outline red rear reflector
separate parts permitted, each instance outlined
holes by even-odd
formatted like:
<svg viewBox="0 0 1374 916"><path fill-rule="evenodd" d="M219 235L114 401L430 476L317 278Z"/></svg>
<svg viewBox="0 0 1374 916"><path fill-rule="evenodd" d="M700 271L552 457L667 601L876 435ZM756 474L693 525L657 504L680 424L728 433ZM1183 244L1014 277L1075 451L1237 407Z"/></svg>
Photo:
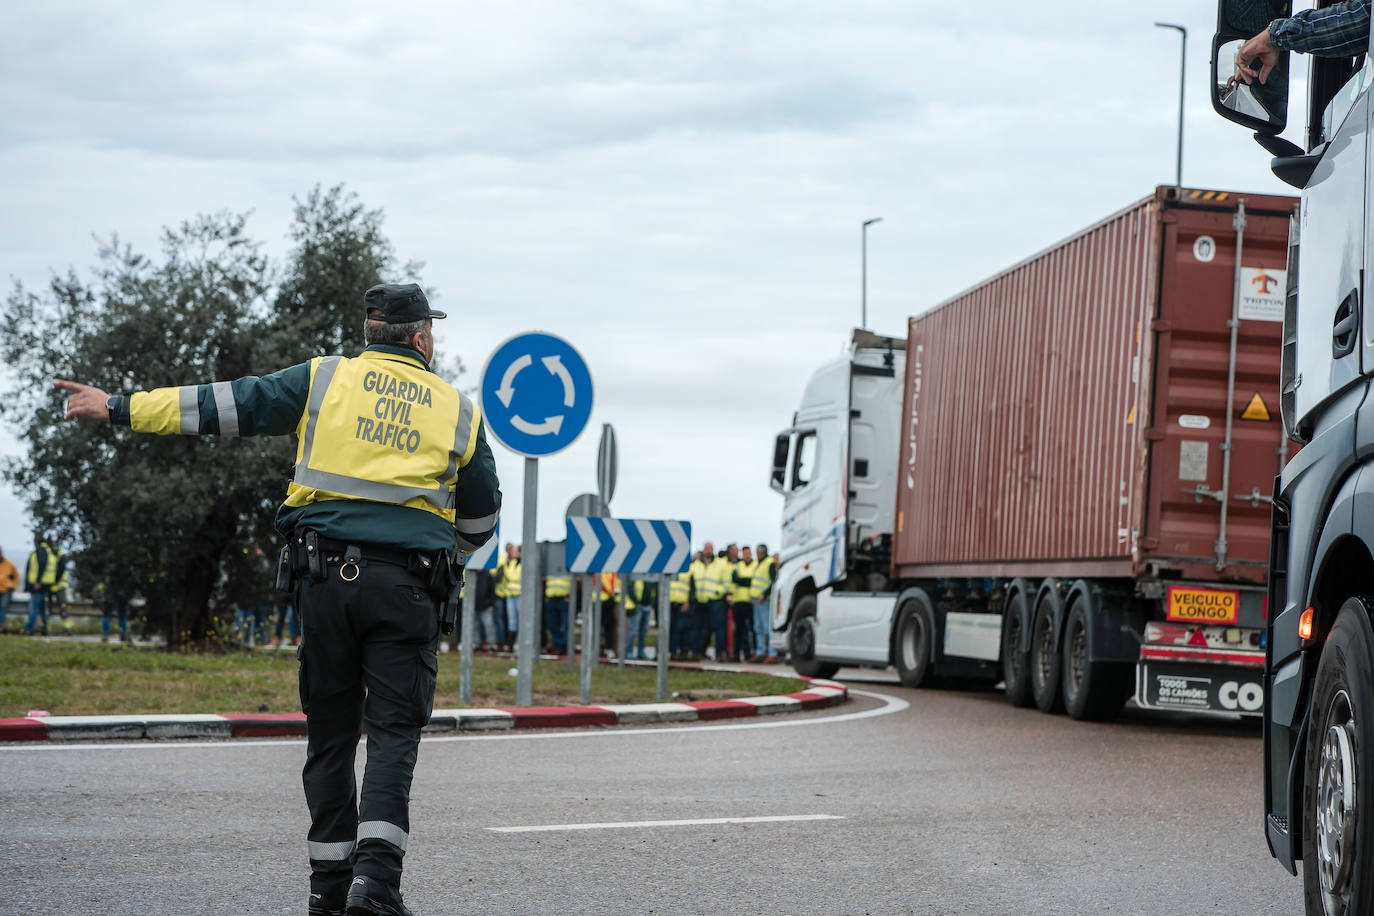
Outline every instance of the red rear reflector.
<svg viewBox="0 0 1374 916"><path fill-rule="evenodd" d="M1298 634L1301 639L1306 640L1311 639L1313 631L1314 608L1309 607L1301 615L1298 627Z"/></svg>
<svg viewBox="0 0 1374 916"><path fill-rule="evenodd" d="M1201 629L1195 629L1188 640L1188 644L1194 646L1201 646L1206 647L1208 643L1205 635Z"/></svg>

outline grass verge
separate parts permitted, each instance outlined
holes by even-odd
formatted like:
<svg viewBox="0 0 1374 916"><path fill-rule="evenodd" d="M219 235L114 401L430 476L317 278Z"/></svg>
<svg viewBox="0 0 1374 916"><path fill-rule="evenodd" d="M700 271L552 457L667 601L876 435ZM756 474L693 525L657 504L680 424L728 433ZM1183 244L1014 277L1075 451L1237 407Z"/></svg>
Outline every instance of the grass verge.
<svg viewBox="0 0 1374 916"><path fill-rule="evenodd" d="M299 713L295 653L271 650L238 651L225 654L167 652L161 649L41 640L15 636L0 636L0 717L23 716L35 708L57 715L101 715L173 713ZM803 681L764 674L669 670L668 691L678 700L715 699L788 693L805 688ZM592 705L652 702L656 699L656 670L650 667L619 670L603 664L593 673ZM473 668L473 706L514 706L516 678L507 673L515 666L512 658L477 656ZM534 705L579 705L581 673L563 661L540 660L534 672ZM457 707L460 667L458 653L441 654L435 708Z"/></svg>

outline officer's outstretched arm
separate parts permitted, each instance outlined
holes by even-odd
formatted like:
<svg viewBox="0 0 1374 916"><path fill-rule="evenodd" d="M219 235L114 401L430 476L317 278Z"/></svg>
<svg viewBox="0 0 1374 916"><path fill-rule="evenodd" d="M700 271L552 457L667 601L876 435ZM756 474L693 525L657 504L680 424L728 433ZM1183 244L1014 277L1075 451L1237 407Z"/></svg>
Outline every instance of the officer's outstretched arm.
<svg viewBox="0 0 1374 916"><path fill-rule="evenodd" d="M305 363L262 377L250 376L233 381L154 389L111 398L99 389L55 379L54 386L70 392L66 416L105 419L142 433L197 435L213 434L234 436L283 435L294 431L305 409L310 383L310 365Z"/></svg>
<svg viewBox="0 0 1374 916"><path fill-rule="evenodd" d="M479 425L472 458L462 469L455 488L456 501L455 542L457 549L471 553L487 542L494 533L501 505L501 493L493 456L485 436L485 419Z"/></svg>

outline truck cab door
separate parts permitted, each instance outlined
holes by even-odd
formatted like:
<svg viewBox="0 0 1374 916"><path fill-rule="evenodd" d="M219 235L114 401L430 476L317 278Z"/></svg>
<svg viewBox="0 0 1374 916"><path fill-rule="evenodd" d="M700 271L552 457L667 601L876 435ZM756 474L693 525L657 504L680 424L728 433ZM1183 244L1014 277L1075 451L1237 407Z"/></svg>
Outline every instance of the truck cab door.
<svg viewBox="0 0 1374 916"><path fill-rule="evenodd" d="M1374 368L1374 339L1361 286L1365 267L1365 192L1367 169L1367 133L1369 129L1368 65L1348 79L1321 110L1320 122L1314 114L1309 130L1315 129L1322 156L1304 190L1301 203L1298 266L1298 301L1302 303L1301 326L1297 328L1297 376L1292 380L1295 416L1301 421L1330 396L1361 377L1362 365ZM1313 59L1313 73L1339 63Z"/></svg>

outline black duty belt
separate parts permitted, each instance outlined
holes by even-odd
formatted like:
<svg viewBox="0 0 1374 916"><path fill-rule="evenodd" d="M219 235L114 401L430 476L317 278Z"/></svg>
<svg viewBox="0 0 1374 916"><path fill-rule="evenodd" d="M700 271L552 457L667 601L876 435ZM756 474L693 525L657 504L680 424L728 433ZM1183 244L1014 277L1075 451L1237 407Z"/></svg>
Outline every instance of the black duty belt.
<svg viewBox="0 0 1374 916"><path fill-rule="evenodd" d="M432 556L412 551L368 545L354 545L360 559L370 562L386 564L410 568L417 566L427 568L433 561ZM345 560L349 545L343 542L321 537L317 541L326 565L341 565Z"/></svg>

